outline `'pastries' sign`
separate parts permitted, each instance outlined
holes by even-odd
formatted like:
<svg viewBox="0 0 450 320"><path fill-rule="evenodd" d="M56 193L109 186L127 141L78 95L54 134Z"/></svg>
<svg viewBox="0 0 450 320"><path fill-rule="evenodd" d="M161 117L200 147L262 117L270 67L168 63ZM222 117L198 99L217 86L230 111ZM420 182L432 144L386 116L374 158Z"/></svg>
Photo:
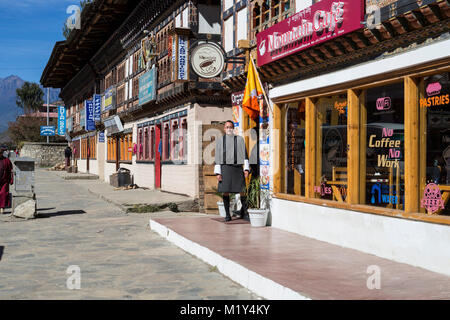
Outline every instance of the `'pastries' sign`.
<svg viewBox="0 0 450 320"><path fill-rule="evenodd" d="M257 34L258 58L258 65L261 66L313 46L361 28L364 15L364 5L362 0L352 0L342 1L322 0L275 25Z"/></svg>

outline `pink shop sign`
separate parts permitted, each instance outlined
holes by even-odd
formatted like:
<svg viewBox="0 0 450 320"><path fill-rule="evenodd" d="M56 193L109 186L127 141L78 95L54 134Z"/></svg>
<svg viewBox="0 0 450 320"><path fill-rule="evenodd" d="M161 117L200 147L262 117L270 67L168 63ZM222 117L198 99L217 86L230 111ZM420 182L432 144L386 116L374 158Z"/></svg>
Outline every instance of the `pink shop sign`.
<svg viewBox="0 0 450 320"><path fill-rule="evenodd" d="M364 2L361 0L347 0L341 1L323 0L305 9L261 32L257 34L257 51L258 65L261 66L274 61L351 32L364 27L361 23L364 19Z"/></svg>

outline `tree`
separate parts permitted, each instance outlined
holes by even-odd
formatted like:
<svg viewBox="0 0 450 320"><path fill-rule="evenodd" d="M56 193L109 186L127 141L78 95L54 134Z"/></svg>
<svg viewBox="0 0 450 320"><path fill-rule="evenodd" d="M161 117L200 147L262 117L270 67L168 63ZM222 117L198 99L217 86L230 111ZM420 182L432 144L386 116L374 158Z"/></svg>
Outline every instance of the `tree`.
<svg viewBox="0 0 450 320"><path fill-rule="evenodd" d="M9 122L8 127L8 134L11 141L16 145L18 145L22 142L46 142L46 136L40 136L40 126L46 126L46 119L39 117L34 117L27 115L23 115L19 116L15 122ZM51 142L66 142L65 137L57 136L50 136ZM49 125L57 126L57 119L53 118L49 121Z"/></svg>
<svg viewBox="0 0 450 320"><path fill-rule="evenodd" d="M27 114L31 112L37 111L44 103L43 98L44 93L37 83L25 82L21 88L16 89L17 98L16 99L16 103L19 108L23 109L24 113Z"/></svg>

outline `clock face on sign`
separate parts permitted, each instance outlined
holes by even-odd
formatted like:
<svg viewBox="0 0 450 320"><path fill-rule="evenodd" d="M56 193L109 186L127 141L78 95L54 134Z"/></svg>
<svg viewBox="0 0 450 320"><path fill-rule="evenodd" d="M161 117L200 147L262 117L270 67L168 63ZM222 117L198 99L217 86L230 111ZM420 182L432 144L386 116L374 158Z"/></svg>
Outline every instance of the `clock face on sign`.
<svg viewBox="0 0 450 320"><path fill-rule="evenodd" d="M225 61L222 50L218 46L211 43L205 43L199 45L192 51L191 58L191 64L194 72L199 76L205 78L210 78L217 77L222 71L224 67Z"/></svg>

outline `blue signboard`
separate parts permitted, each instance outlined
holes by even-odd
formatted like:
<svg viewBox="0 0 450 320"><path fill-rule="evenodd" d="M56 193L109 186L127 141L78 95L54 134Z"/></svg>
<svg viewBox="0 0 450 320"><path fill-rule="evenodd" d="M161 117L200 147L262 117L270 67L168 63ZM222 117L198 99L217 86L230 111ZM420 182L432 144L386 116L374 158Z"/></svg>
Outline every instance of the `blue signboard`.
<svg viewBox="0 0 450 320"><path fill-rule="evenodd" d="M188 58L187 53L188 55L188 43L187 38L183 37L184 36L179 36L178 51L178 79L182 80L186 80L188 79L187 74Z"/></svg>
<svg viewBox="0 0 450 320"><path fill-rule="evenodd" d="M151 70L143 74L139 79L139 105L141 105L156 99L156 68L154 65Z"/></svg>
<svg viewBox="0 0 450 320"><path fill-rule="evenodd" d="M97 122L101 121L101 105L102 99L101 95L97 94L94 94L93 98L94 110L94 121Z"/></svg>
<svg viewBox="0 0 450 320"><path fill-rule="evenodd" d="M58 106L58 135L63 136L65 135L66 125L66 111L64 106Z"/></svg>
<svg viewBox="0 0 450 320"><path fill-rule="evenodd" d="M104 131L100 131L98 134L98 142L100 143L104 143L105 141L105 135Z"/></svg>
<svg viewBox="0 0 450 320"><path fill-rule="evenodd" d="M85 130L88 131L93 131L95 130L94 111L94 105L92 100L85 100Z"/></svg>
<svg viewBox="0 0 450 320"><path fill-rule="evenodd" d="M55 126L40 126L40 135L43 136L54 136L55 134Z"/></svg>

